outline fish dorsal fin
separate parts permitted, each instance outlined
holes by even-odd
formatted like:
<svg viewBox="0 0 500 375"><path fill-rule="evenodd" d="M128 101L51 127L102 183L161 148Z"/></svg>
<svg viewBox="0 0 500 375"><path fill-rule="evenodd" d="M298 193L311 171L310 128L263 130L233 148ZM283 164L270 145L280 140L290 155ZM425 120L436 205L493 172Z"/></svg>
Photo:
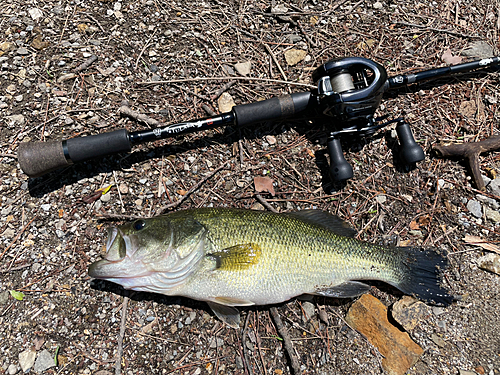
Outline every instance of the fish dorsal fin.
<svg viewBox="0 0 500 375"><path fill-rule="evenodd" d="M208 254L211 257L215 259L216 263L215 269L226 271L239 271L244 270L258 263L261 253L261 249L259 245L252 243L241 244Z"/></svg>
<svg viewBox="0 0 500 375"><path fill-rule="evenodd" d="M320 210L308 209L310 210L305 210L288 213L284 214L289 216L300 220L310 224L316 225L322 227L339 235L347 237L354 237L357 232L348 223L336 216L324 211Z"/></svg>
<svg viewBox="0 0 500 375"><path fill-rule="evenodd" d="M229 326L238 330L240 322L240 314L238 309L234 307L220 304L215 302L207 301L207 303L218 318Z"/></svg>
<svg viewBox="0 0 500 375"><path fill-rule="evenodd" d="M328 287L323 289L318 289L314 294L328 297L339 298L354 298L367 292L372 288L368 285L357 281L348 281L341 284L332 287Z"/></svg>

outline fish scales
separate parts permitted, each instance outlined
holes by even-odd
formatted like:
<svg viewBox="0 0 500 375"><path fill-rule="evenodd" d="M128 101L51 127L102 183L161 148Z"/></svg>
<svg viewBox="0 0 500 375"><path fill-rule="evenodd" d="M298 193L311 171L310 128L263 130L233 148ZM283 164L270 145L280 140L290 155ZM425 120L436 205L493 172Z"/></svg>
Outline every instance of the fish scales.
<svg viewBox="0 0 500 375"><path fill-rule="evenodd" d="M262 253L256 266L242 271L223 271L212 273L206 271L212 267L208 264L205 268L199 270L186 285L178 290L201 299L206 298L215 290L224 295L233 295L246 299L252 299L257 304L282 302L298 294L312 293L319 289L323 289L350 279L377 279L382 278L397 281L392 267L384 268L392 258L383 252L378 252L379 261L367 255L374 252L371 245L365 244L351 238L341 237L319 226L303 222L295 218L284 215L273 215L265 212L253 211L200 210L192 215L195 219L208 228L207 238L219 249L229 248L238 243L251 243L260 245Z"/></svg>

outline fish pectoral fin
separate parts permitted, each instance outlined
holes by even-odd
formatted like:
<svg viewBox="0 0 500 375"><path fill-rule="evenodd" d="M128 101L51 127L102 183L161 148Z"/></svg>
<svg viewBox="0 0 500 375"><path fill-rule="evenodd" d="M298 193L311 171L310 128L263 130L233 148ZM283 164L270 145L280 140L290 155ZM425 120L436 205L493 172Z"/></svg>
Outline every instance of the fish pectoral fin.
<svg viewBox="0 0 500 375"><path fill-rule="evenodd" d="M367 292L371 289L371 286L357 281L348 281L341 284L335 286L322 289L318 289L314 294L328 297L339 298L351 298L356 297L363 294Z"/></svg>
<svg viewBox="0 0 500 375"><path fill-rule="evenodd" d="M333 232L338 235L346 237L354 237L357 233L355 229L353 228L346 222L337 216L331 214L321 210L311 209L309 210L305 210L287 213L283 215L286 215L292 217L311 224L316 225Z"/></svg>
<svg viewBox="0 0 500 375"><path fill-rule="evenodd" d="M261 253L261 247L257 244L250 243L246 244L240 244L218 251L207 254L207 255L216 260L215 270L234 271L239 271L244 270L258 263Z"/></svg>
<svg viewBox="0 0 500 375"><path fill-rule="evenodd" d="M220 304L218 303L207 301L207 303L218 318L229 326L238 330L240 322L240 314L238 309L234 307Z"/></svg>

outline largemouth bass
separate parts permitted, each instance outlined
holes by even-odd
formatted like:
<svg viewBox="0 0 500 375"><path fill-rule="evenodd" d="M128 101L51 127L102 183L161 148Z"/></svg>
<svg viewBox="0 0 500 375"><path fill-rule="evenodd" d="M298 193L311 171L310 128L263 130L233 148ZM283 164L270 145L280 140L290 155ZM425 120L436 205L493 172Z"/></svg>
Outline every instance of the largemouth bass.
<svg viewBox="0 0 500 375"><path fill-rule="evenodd" d="M108 280L121 285L126 289L186 297L207 302L217 316L233 328L239 326L239 312L236 306L262 305L279 303L303 294L309 294L343 298L355 297L367 292L371 287L359 280L380 280L424 301L440 305L448 305L453 299L441 285L441 271L446 265L446 259L436 252L413 247L386 247L360 241L354 238L355 231L339 218L321 210L308 210L291 213L276 214L267 212L235 209L205 208L180 211L147 219L140 219L122 226L109 228L105 255L102 259L90 265L89 275L95 278Z"/></svg>

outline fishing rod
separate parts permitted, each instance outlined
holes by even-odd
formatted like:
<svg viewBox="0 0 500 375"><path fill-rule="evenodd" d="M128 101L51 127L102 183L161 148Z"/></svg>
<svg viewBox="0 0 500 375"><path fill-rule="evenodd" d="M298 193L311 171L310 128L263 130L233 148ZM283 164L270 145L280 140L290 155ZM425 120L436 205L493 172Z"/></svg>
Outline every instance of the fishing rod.
<svg viewBox="0 0 500 375"><path fill-rule="evenodd" d="M311 111L330 123L331 130L328 135L327 146L330 159L330 176L335 181L342 181L353 177L353 169L344 157L340 139L347 137L368 137L387 125L395 123L400 146L400 157L405 164L413 164L423 160L425 156L423 150L415 141L409 124L402 118L383 122L388 116L375 118L375 112L380 104L384 92L410 84L447 75L492 67L500 64L500 57L493 57L446 67L437 68L389 78L383 66L369 59L358 57L348 57L331 60L320 66L311 75L318 88L307 92L301 92L252 103L234 106L231 111L215 116L168 125L163 127L132 132L123 129L101 134L56 141L19 143L18 160L22 171L30 177L39 177L51 171L77 163L121 152L130 152L132 147L142 143L163 139L182 134L195 132L230 125L239 127L261 122L285 118Z"/></svg>

